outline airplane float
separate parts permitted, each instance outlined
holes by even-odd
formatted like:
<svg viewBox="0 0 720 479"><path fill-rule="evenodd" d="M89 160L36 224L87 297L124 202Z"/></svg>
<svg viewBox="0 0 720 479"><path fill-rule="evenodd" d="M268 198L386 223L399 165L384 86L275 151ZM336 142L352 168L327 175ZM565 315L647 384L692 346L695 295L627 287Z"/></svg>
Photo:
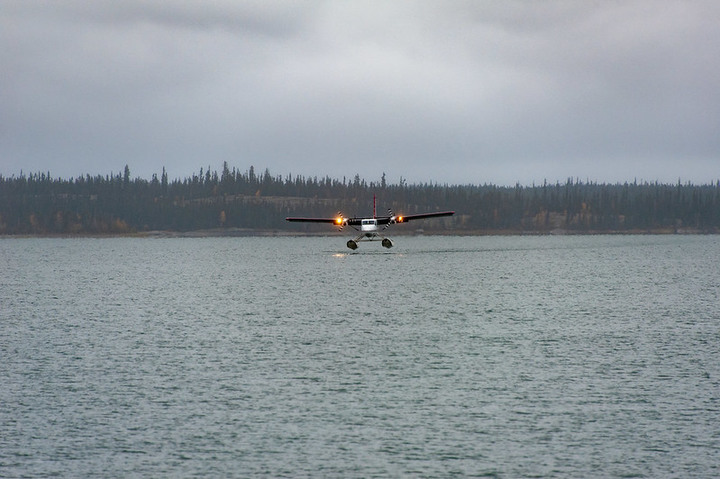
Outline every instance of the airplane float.
<svg viewBox="0 0 720 479"><path fill-rule="evenodd" d="M348 226L361 233L353 239L347 241L346 246L353 250L358 249L358 242L363 241L372 241L380 239L383 247L390 248L394 245L391 240L380 233L386 229L392 224L405 223L409 221L434 217L449 216L453 215L455 211L450 211L427 213L408 215L394 215L391 210L388 210L388 215L377 217L375 209L375 198L373 198L373 215L371 218L363 217L345 217L341 214L333 218L286 217L286 220L290 222L310 222L335 224L341 232L344 226Z"/></svg>

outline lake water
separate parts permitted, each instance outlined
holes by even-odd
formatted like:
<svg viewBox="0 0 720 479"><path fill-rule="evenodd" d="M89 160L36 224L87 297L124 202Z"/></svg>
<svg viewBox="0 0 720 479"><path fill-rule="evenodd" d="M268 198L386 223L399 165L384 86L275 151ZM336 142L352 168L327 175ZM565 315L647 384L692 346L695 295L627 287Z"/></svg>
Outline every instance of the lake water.
<svg viewBox="0 0 720 479"><path fill-rule="evenodd" d="M396 247L387 251L377 243L363 243L355 253L345 248L345 237L316 238L102 239L0 239L0 477L680 477L720 477L720 236L434 237L395 237Z"/></svg>

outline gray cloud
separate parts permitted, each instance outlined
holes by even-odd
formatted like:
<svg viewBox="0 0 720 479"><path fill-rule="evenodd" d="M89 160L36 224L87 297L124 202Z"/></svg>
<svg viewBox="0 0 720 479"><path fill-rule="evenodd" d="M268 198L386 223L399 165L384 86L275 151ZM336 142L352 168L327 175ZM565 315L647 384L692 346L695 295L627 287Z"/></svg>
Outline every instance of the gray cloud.
<svg viewBox="0 0 720 479"><path fill-rule="evenodd" d="M713 21L720 15L720 4L711 1L541 2L418 1L414 2L126 2L6 2L0 14L0 111L0 174L48 170L55 176L117 172L127 163L134 174L147 177L166 166L171 176L183 177L207 165L217 168L225 161L242 169L252 164L282 174L380 177L383 171L392 180L513 184L561 180L569 176L614 182L634 179L705 182L720 178L720 136L715 131L720 119L719 33Z"/></svg>

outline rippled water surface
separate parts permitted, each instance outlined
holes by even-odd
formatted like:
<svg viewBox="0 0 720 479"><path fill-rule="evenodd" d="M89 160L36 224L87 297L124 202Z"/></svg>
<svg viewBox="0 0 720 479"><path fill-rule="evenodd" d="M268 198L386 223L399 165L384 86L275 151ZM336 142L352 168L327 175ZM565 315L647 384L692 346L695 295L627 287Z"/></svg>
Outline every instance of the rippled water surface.
<svg viewBox="0 0 720 479"><path fill-rule="evenodd" d="M345 238L91 239L0 239L0 477L284 477L445 477L449 476L544 477L720 477L720 236L587 237L396 237L396 247L386 251L378 243L362 244L356 253L344 248Z"/></svg>

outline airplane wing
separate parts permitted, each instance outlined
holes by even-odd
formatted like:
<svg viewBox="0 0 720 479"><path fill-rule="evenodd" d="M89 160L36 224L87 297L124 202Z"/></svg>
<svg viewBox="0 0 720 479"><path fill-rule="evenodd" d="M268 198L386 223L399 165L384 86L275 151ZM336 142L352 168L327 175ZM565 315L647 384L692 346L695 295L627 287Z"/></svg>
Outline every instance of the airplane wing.
<svg viewBox="0 0 720 479"><path fill-rule="evenodd" d="M376 217L377 224L400 223L408 222L412 220L429 218L433 217L450 216L454 215L454 211L446 211L442 212L423 213L419 214ZM361 218L348 218L339 216L334 218L321 218L299 217L287 217L285 221L294 222L303 222L326 223L340 225L361 225Z"/></svg>
<svg viewBox="0 0 720 479"><path fill-rule="evenodd" d="M413 220L433 217L450 216L454 215L454 211L446 211L442 212L424 213L419 214L409 215L397 215L394 220L398 223L402 223Z"/></svg>
<svg viewBox="0 0 720 479"><path fill-rule="evenodd" d="M287 217L285 221L296 222L305 222L326 223L337 224L342 223L343 218L339 217L335 218L318 218L296 217Z"/></svg>

